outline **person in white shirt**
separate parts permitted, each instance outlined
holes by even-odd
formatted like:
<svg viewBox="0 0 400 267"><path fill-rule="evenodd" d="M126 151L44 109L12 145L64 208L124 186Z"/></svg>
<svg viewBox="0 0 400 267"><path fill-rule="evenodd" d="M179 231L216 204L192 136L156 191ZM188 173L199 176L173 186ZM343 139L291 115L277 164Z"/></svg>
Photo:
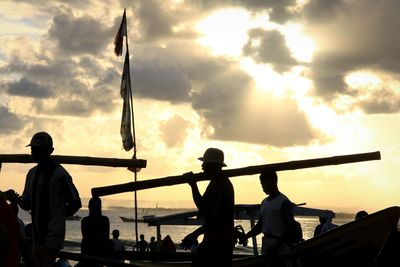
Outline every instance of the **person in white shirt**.
<svg viewBox="0 0 400 267"><path fill-rule="evenodd" d="M263 232L262 243L262 255L269 255L271 259L276 256L290 252L290 248L285 239L285 232L289 225L295 222L292 211L293 203L283 194L279 191L277 183L278 179L276 172L271 170L272 171L265 172L260 175L260 179L263 190L268 196L262 201L260 209L260 216L257 223L245 236L246 239L257 235Z"/></svg>

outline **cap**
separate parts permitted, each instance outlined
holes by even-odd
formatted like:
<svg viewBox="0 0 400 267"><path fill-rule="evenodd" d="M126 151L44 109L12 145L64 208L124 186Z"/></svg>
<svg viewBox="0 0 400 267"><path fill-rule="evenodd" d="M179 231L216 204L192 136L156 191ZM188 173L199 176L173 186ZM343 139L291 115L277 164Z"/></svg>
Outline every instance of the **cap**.
<svg viewBox="0 0 400 267"><path fill-rule="evenodd" d="M33 135L33 136L30 143L26 146L31 146L43 148L53 148L53 142L52 138L48 133L43 131L44 132L39 132Z"/></svg>
<svg viewBox="0 0 400 267"><path fill-rule="evenodd" d="M205 152L203 156L203 157L198 158L199 160L204 162L205 163L217 163L222 165L223 166L227 166L224 162L224 154L222 150L215 148L208 148Z"/></svg>

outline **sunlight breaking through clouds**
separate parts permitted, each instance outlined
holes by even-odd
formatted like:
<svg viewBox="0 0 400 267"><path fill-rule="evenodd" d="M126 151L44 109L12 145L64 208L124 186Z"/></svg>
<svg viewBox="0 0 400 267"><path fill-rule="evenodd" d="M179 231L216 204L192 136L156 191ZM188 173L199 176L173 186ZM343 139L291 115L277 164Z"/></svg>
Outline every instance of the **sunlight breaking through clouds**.
<svg viewBox="0 0 400 267"><path fill-rule="evenodd" d="M204 19L197 23L197 29L203 36L198 41L202 44L208 47L217 55L225 55L234 57L238 57L242 54L242 49L248 40L248 36L247 31L252 28L266 28L270 24L268 20L268 15L265 13L258 14L257 16L253 17L250 12L243 9L233 8L229 9L222 9L213 13Z"/></svg>

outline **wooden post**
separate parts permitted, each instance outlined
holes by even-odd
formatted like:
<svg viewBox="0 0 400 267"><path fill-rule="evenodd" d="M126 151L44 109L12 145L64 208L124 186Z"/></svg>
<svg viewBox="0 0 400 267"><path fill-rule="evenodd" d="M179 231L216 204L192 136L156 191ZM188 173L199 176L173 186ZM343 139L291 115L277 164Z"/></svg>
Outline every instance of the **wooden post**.
<svg viewBox="0 0 400 267"><path fill-rule="evenodd" d="M258 252L257 241L256 236L253 236L252 239L253 251L255 256L259 255L258 254ZM253 217L250 220L251 229L253 229L255 225L255 221Z"/></svg>

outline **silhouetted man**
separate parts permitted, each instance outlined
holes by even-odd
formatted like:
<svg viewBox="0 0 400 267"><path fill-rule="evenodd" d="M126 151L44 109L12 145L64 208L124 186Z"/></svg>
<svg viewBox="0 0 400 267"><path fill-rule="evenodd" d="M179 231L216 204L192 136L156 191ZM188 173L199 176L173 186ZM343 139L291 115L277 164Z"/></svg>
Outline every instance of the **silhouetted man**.
<svg viewBox="0 0 400 267"><path fill-rule="evenodd" d="M38 132L32 138L30 144L32 157L38 164L28 171L24 191L19 202L20 207L26 210L31 210L32 218L32 235L35 254L40 262L41 266L51 266L55 259L52 255L57 251L63 248L66 229L66 217L71 216L81 208L81 201L78 192L73 183L70 175L64 168L53 160L50 156L54 150L52 137L47 132Z"/></svg>
<svg viewBox="0 0 400 267"><path fill-rule="evenodd" d="M234 191L233 186L228 178L222 172L222 167L227 166L224 162L224 155L221 150L214 148L208 148L199 160L203 161L202 168L205 176L211 180L203 195L201 195L196 183L193 178L193 173L185 174L187 177L192 190L193 199L198 209L200 217L204 218L204 224L193 232L185 237L181 245L184 249L190 249L197 239L199 235L204 234L203 240L199 245L193 259L193 266L231 266L234 243L234 222L233 218L234 206Z"/></svg>
<svg viewBox="0 0 400 267"><path fill-rule="evenodd" d="M292 211L293 203L283 194L278 190L278 178L276 172L271 170L263 173L260 176L260 180L263 190L268 197L267 197L262 201L260 209L260 216L256 225L246 234L246 238L253 237L263 232L262 243L262 255L268 255L269 260L275 264L276 264L276 256L290 252L290 248L285 239L287 228L295 223L294 217Z"/></svg>

